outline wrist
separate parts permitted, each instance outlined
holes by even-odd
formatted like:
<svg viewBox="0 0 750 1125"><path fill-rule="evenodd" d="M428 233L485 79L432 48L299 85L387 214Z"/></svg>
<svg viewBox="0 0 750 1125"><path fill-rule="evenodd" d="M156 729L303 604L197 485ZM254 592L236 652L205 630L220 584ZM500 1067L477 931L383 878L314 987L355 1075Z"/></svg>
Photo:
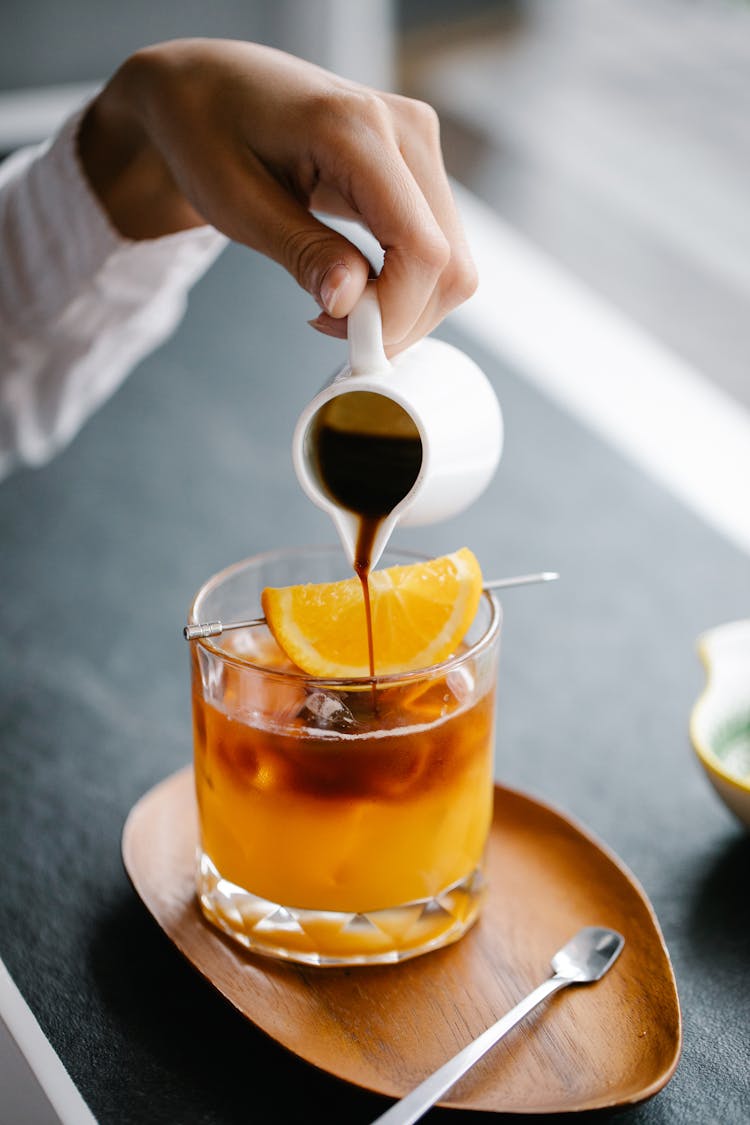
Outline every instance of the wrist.
<svg viewBox="0 0 750 1125"><path fill-rule="evenodd" d="M112 224L121 236L132 240L152 239L201 225L205 222L182 195L163 156L151 139L145 125L142 94L147 85L147 77L138 56L133 56L120 69L92 103L82 119L78 135L78 154L86 178Z"/></svg>

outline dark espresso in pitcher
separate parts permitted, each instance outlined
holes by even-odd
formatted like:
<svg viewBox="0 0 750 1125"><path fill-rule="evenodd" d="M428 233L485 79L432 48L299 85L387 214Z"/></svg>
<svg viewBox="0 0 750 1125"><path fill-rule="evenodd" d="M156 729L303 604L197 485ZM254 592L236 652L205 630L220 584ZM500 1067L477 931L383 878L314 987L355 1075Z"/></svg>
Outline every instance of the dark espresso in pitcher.
<svg viewBox="0 0 750 1125"><path fill-rule="evenodd" d="M422 465L422 444L418 429L409 414L391 398L371 392L354 391L331 400L318 411L311 433L313 459L320 482L334 501L359 517L354 567L362 585L365 607L370 675L375 676L369 582L373 544L379 525L409 493L417 480Z"/></svg>

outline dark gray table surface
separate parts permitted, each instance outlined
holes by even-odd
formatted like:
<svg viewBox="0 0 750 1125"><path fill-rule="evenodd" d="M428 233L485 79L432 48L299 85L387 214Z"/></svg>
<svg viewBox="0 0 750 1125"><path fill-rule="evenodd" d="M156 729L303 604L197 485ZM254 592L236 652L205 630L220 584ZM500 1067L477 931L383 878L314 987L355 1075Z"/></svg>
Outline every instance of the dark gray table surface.
<svg viewBox="0 0 750 1125"><path fill-rule="evenodd" d="M177 954L134 895L120 863L120 834L127 812L140 794L191 758L187 653L179 631L191 596L204 578L229 562L275 545L335 539L326 517L305 500L293 475L288 446L296 414L343 356L342 345L320 338L304 325L313 305L279 269L233 246L198 287L179 333L141 366L63 454L43 470L20 473L0 486L0 661L0 855L0 954L101 1125L137 1123L367 1122L386 1107L385 1100L336 1081L288 1055L232 1010ZM673 960L684 1017L684 1051L675 1078L656 1098L620 1114L626 1122L732 1122L750 1119L748 1044L750 909L747 887L750 840L710 791L688 747L687 716L704 680L693 646L702 629L749 613L750 560L513 372L446 330L487 369L502 401L507 429L505 454L495 482L473 509L448 523L397 536L398 543L437 553L472 545L488 576L555 568L564 576L557 585L506 594L496 776L559 806L601 836L634 871L652 900ZM470 1121L473 1115L433 1109L428 1120Z"/></svg>

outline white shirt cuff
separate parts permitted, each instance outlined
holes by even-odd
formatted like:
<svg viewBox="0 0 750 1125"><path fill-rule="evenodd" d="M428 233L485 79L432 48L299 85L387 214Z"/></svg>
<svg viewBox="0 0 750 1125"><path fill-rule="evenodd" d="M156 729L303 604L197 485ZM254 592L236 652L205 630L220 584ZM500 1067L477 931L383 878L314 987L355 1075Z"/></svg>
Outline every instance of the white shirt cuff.
<svg viewBox="0 0 750 1125"><path fill-rule="evenodd" d="M40 464L68 442L90 414L117 388L135 364L170 335L184 313L188 291L213 262L228 240L208 225L154 240L132 241L119 236L87 182L77 154L77 132L85 108L70 118L50 143L15 154L0 167L0 246L4 264L0 276L0 477L16 462Z"/></svg>

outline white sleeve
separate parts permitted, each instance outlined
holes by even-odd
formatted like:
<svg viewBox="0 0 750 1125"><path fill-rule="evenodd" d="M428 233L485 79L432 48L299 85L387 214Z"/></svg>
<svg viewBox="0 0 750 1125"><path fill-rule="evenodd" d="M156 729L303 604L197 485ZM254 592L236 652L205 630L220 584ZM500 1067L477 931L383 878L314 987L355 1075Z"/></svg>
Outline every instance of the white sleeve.
<svg viewBox="0 0 750 1125"><path fill-rule="evenodd" d="M89 186L78 160L76 139L83 110L67 121L53 142L12 155L0 168L0 479L17 464L37 465L46 461L71 440L89 416L116 390L131 369L172 333L185 311L188 290L211 265L228 240L212 228L203 227L154 240L126 241L115 231Z"/></svg>

